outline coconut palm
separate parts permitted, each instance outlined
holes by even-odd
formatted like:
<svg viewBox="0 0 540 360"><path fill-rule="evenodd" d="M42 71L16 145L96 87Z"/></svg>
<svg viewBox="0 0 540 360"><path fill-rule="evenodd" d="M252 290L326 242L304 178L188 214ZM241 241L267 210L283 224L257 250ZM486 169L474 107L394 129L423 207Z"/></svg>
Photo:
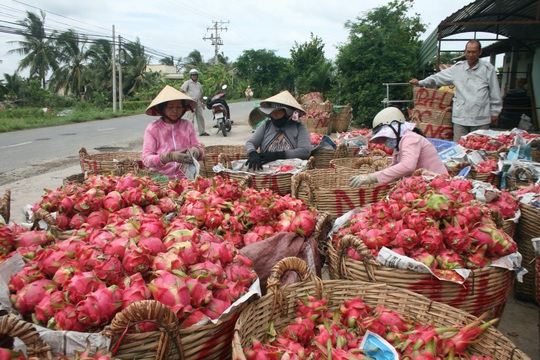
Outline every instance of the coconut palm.
<svg viewBox="0 0 540 360"><path fill-rule="evenodd" d="M27 17L23 20L16 21L25 29L21 30L17 30L17 33L23 36L24 40L20 41L9 41L10 44L18 44L19 48L8 51L8 54L15 53L25 56L19 63L18 70L29 68L30 77L37 76L40 80L43 89L46 85L46 78L48 71L54 70L58 67L57 58L57 54L54 40L57 34L56 30L49 34L47 34L44 27L45 19L45 13L41 10L41 18L36 14L31 12L27 12Z"/></svg>
<svg viewBox="0 0 540 360"><path fill-rule="evenodd" d="M125 95L129 95L152 86L155 80L155 76L151 76L151 72L147 72L146 69L151 59L145 54L145 49L141 44L139 39L137 38L135 42L126 42L123 46L120 57L120 62L122 66L123 78L123 90Z"/></svg>
<svg viewBox="0 0 540 360"><path fill-rule="evenodd" d="M61 66L55 70L51 78L51 84L56 91L63 90L65 96L70 93L79 97L88 76L88 70L87 66L88 56L88 38L83 35L79 35L75 30L71 29L58 35L57 44Z"/></svg>
<svg viewBox="0 0 540 360"><path fill-rule="evenodd" d="M89 61L88 67L91 74L90 87L96 91L112 91L112 46L110 41L106 39L98 39L90 46L87 54Z"/></svg>

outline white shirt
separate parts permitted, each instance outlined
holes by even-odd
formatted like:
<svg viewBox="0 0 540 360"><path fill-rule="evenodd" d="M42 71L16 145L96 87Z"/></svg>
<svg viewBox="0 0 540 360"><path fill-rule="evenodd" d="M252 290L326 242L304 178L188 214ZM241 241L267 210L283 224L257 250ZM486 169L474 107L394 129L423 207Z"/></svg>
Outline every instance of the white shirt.
<svg viewBox="0 0 540 360"><path fill-rule="evenodd" d="M488 62L479 60L477 64L471 69L466 61L460 61L451 67L418 82L420 86L434 88L451 84L455 84L455 94L453 99L452 118L453 123L465 126L479 126L491 123L491 116L496 116L502 111L502 99L499 85L496 73L493 65Z"/></svg>

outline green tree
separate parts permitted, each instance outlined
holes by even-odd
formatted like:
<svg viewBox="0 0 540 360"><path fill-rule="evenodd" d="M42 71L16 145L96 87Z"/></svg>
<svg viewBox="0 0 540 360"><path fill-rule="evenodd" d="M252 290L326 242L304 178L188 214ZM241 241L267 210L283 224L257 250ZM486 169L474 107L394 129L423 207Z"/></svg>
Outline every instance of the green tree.
<svg viewBox="0 0 540 360"><path fill-rule="evenodd" d="M90 95L96 91L102 93L112 102L112 46L110 41L106 39L97 39L90 46L87 54L89 63L88 68L92 75L92 77L88 79L89 83L88 90Z"/></svg>
<svg viewBox="0 0 540 360"><path fill-rule="evenodd" d="M418 14L407 15L413 4L413 0L393 0L386 6L382 6L369 11L364 18L357 18L357 22L347 21L346 26L349 30L348 42L340 47L336 60L336 64L338 68L339 98L344 103L350 103L354 110L355 122L371 126L372 119L383 106L381 102L386 96L386 88L381 84L386 83L406 83L413 75L420 43L419 36L426 30ZM412 98L412 89L408 86L394 86L390 95L391 100L403 100Z"/></svg>
<svg viewBox="0 0 540 360"><path fill-rule="evenodd" d="M18 70L29 68L30 77L37 76L40 80L43 89L46 85L46 78L48 71L54 70L58 67L56 50L54 40L57 34L56 30L49 34L46 33L44 25L45 23L45 13L41 10L41 18L36 14L31 12L27 12L27 18L16 22L25 28L16 32L23 36L24 40L20 41L9 41L10 45L14 43L18 44L19 48L8 51L8 54L15 53L25 56L19 63Z"/></svg>
<svg viewBox="0 0 540 360"><path fill-rule="evenodd" d="M167 57L165 57L160 59L159 62L159 64L169 66L174 66L174 58L171 56Z"/></svg>
<svg viewBox="0 0 540 360"><path fill-rule="evenodd" d="M141 44L138 37L135 42L129 42L124 44L122 54L120 61L122 65L123 87L123 93L127 96L134 94L134 93L150 87L155 83L159 75L145 71L151 59L146 55L144 47Z"/></svg>
<svg viewBox="0 0 540 360"><path fill-rule="evenodd" d="M300 94L308 93L313 91L325 93L329 91L331 86L332 70L332 64L329 60L325 59L323 50L325 45L321 38L315 36L311 32L311 40L302 44L295 42L295 46L290 50L296 92Z"/></svg>
<svg viewBox="0 0 540 360"><path fill-rule="evenodd" d="M284 90L294 90L294 76L292 67L289 59L283 58L276 55L275 51L263 49L257 50L245 50L237 59L235 63L236 73L242 80L247 80L257 97L260 98L268 97Z"/></svg>
<svg viewBox="0 0 540 360"><path fill-rule="evenodd" d="M87 63L89 59L89 55L87 47L88 43L87 37L83 35L79 35L75 30L71 29L60 34L57 39L57 43L60 65L53 73L50 81L51 85L55 91L59 91L63 90L64 95L73 94L78 98L83 89L83 85L86 85L86 78L89 77Z"/></svg>
<svg viewBox="0 0 540 360"><path fill-rule="evenodd" d="M11 102L17 102L22 97L23 91L27 85L24 79L15 72L11 75L4 73L4 79L3 88L5 92L3 98Z"/></svg>
<svg viewBox="0 0 540 360"><path fill-rule="evenodd" d="M207 65L201 53L197 50L194 50L189 53L187 57L183 58L181 65L184 69L185 70L185 74L184 75L188 74L189 70L193 69L194 68L201 72L205 70L207 66ZM188 79L190 77L188 76L184 78Z"/></svg>

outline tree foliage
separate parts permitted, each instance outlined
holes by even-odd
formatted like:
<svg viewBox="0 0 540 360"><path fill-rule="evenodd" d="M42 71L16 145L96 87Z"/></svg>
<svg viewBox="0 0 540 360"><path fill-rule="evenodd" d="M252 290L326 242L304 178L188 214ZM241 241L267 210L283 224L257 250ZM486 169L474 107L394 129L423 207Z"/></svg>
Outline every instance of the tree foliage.
<svg viewBox="0 0 540 360"><path fill-rule="evenodd" d="M420 44L419 36L426 30L418 14L407 15L413 4L413 0L394 0L383 6L371 10L362 18L356 18L357 22L349 21L345 24L349 31L348 42L339 48L336 63L339 69L338 80L340 84L339 97L345 103L350 103L354 110L356 122L371 126L371 121L376 113L381 110L383 106L381 102L386 96L386 89L382 83L407 83L412 76L414 69ZM400 86L391 88L390 100L403 100L412 98L411 88L407 86Z"/></svg>
<svg viewBox="0 0 540 360"><path fill-rule="evenodd" d="M329 60L325 59L323 50L325 45L321 38L314 36L311 32L311 40L302 44L295 42L295 46L290 50L291 58L291 63L294 77L295 89L297 94L303 94L311 92L316 92L329 93L331 86L331 82L333 70L332 64Z"/></svg>

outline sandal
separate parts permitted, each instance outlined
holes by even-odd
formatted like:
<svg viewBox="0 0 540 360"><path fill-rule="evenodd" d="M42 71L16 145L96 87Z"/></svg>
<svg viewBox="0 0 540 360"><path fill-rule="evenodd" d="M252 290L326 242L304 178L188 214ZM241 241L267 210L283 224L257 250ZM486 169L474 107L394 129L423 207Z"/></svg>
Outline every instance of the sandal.
<svg viewBox="0 0 540 360"><path fill-rule="evenodd" d="M203 132L203 133L198 136L210 136L207 132Z"/></svg>

